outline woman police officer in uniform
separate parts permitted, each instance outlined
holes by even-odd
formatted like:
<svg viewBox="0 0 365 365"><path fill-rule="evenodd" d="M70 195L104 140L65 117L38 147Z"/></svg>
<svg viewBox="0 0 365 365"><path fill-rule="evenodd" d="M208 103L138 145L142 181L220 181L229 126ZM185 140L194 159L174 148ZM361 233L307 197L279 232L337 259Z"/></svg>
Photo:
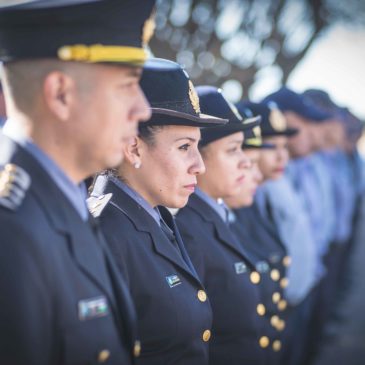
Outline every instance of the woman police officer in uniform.
<svg viewBox="0 0 365 365"><path fill-rule="evenodd" d="M203 86L197 88L202 110L216 116L228 118L229 122L223 126L202 130L200 148L207 171L204 175L198 177L198 189L189 199L188 204L177 213L177 223L187 249L195 267L205 286L213 309L213 318L212 337L210 341L210 365L266 364L266 349L269 344L269 339L265 334L265 322L263 316L260 289L260 275L257 271L249 253L240 244L231 231L228 225L226 205L222 204L222 199L238 193L245 181L245 169L249 163L241 148L244 139L243 130L259 123L259 118L244 122L241 117L225 99L219 89Z"/></svg>
<svg viewBox="0 0 365 365"><path fill-rule="evenodd" d="M147 63L141 81L141 86L152 108L152 118L139 127L139 134L124 148L124 161L116 171L101 174L96 178L89 204L94 216L99 216L101 227L118 265L125 277L135 303L142 350L137 363L152 365L201 365L208 364L208 350L212 316L210 304L203 285L190 260L171 215L165 207L180 208L186 204L190 194L194 192L198 176L204 172L205 168L198 149L198 142L200 138L200 127L218 126L228 121L200 114L197 94L185 71L177 63L154 58Z"/></svg>
<svg viewBox="0 0 365 365"><path fill-rule="evenodd" d="M245 153L251 160L252 164L246 174L246 181L238 195L225 199L225 203L232 209L230 217L230 227L240 242L253 256L256 260L256 269L261 274L262 282L261 287L265 311L264 315L268 322L270 331L268 332L271 344L267 359L269 364L282 364L282 351L286 336L287 304L282 293L288 282L286 275L286 266L290 260L274 226L265 220L261 215L254 201L256 189L266 175L269 168L274 170L285 162L281 157L285 148L287 134L294 131L285 129L285 125L279 126L278 120L280 112L265 105L248 102L237 104L239 112L248 116L260 115L262 119L259 134L254 135L254 130L245 131L245 140L243 146ZM260 168L263 160L265 164L263 173ZM272 128L274 124L277 129Z"/></svg>

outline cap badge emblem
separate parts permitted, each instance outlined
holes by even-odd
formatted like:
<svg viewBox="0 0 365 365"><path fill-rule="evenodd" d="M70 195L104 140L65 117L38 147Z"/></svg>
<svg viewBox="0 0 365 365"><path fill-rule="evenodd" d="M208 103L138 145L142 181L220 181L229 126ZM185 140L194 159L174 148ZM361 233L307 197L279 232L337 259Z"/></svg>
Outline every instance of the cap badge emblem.
<svg viewBox="0 0 365 365"><path fill-rule="evenodd" d="M197 114L200 114L200 107L199 98L194 87L194 86L190 79L189 82L189 97L192 105L194 109Z"/></svg>

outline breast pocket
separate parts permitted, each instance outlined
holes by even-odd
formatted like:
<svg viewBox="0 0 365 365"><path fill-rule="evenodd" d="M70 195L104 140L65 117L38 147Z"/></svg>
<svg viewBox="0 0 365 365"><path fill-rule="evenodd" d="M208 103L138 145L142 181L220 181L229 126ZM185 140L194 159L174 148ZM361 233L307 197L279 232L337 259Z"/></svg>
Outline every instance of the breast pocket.
<svg viewBox="0 0 365 365"><path fill-rule="evenodd" d="M128 363L128 359L127 350L120 346L119 336L110 315L103 317L95 318L85 321L81 321L72 326L65 328L64 333L63 363L66 365L88 365L104 363L105 364L117 364Z"/></svg>

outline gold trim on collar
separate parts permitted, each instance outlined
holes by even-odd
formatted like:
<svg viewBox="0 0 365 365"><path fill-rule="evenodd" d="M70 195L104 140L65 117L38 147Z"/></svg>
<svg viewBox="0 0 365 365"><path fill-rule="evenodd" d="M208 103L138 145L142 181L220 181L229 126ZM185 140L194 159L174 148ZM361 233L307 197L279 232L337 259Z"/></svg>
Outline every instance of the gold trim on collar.
<svg viewBox="0 0 365 365"><path fill-rule="evenodd" d="M114 62L129 63L135 65L143 65L147 58L147 53L143 48L120 46L108 46L97 44L89 46L79 44L81 45L65 46L58 49L58 58L64 61L77 61L93 63L102 62Z"/></svg>

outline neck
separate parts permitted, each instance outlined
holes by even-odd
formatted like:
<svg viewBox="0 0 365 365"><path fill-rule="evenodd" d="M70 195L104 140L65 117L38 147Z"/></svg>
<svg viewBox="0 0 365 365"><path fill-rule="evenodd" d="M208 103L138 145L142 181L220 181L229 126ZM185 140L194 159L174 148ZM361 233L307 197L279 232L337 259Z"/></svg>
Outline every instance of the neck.
<svg viewBox="0 0 365 365"><path fill-rule="evenodd" d="M118 171L119 176L123 177L122 181L141 196L150 206L154 208L160 204L148 193L148 192L145 188L143 183L141 182L142 178L136 170L135 168L129 165L127 166L127 162L124 162Z"/></svg>
<svg viewBox="0 0 365 365"><path fill-rule="evenodd" d="M27 139L36 145L60 167L64 172L76 185L93 173L91 172L80 170L80 166L83 167L81 160L78 155L78 152L72 142L72 138L67 138L59 129L55 130L52 126L52 123L42 123L41 121L37 121L37 128L34 122L22 114L11 115L6 127L22 139Z"/></svg>
<svg viewBox="0 0 365 365"><path fill-rule="evenodd" d="M217 194L214 191L214 190L209 183L200 177L198 177L198 185L199 189L212 198L216 200L217 200L220 198L222 198Z"/></svg>

